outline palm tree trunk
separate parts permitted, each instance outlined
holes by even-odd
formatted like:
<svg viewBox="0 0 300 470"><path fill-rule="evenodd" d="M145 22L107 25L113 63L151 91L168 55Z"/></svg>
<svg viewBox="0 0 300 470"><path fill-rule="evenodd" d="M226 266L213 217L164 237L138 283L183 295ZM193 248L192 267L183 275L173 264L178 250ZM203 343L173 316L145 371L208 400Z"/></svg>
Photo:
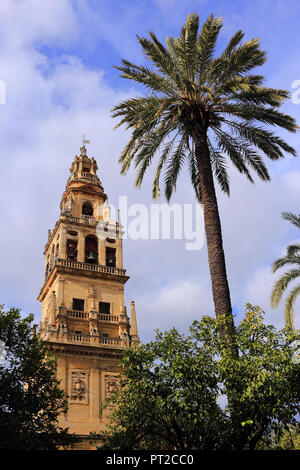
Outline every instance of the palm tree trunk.
<svg viewBox="0 0 300 470"><path fill-rule="evenodd" d="M195 148L195 153L198 165L201 195L204 213L205 230L206 234L209 265L212 287L214 305L217 318L222 318L226 320L224 328L225 337L231 348L233 353L237 356L237 349L234 339L234 326L229 287L227 277L220 220L217 201L214 184L210 158L206 135L198 131L193 137Z"/></svg>

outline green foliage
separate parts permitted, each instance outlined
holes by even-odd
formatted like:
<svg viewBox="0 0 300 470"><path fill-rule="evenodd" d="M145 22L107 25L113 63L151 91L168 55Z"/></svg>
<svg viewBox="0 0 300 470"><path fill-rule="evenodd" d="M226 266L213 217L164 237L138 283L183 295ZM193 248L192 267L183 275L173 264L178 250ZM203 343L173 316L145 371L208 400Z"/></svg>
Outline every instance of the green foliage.
<svg viewBox="0 0 300 470"><path fill-rule="evenodd" d="M274 285L271 296L271 306L276 309L284 293L290 284L292 282L300 278L300 244L294 244L287 247L285 255L274 262L272 268L272 272L274 273L279 269L287 265L294 266L290 269L279 278ZM294 321L294 305L296 300L300 293L300 284L297 284L289 293L285 302L285 325L295 330ZM290 213L283 213L282 215L284 219L289 221L298 228L300 228L300 216Z"/></svg>
<svg viewBox="0 0 300 470"><path fill-rule="evenodd" d="M295 150L266 126L277 126L292 132L296 132L297 126L293 118L278 110L289 96L288 91L266 87L264 83L264 77L253 73L253 69L264 64L266 60L266 54L260 47L258 38L243 42L244 34L241 30L233 36L221 54L215 58L215 48L223 19L210 16L199 30L199 17L195 14L190 14L178 38L167 38L165 47L151 31L149 39L136 36L151 67L139 66L125 60L117 68L121 73L121 77L132 80L146 88L144 95L126 100L113 108L113 117L120 118L118 126L125 125L131 132L131 138L121 154L122 173L126 173L133 161L137 170L136 186L140 187L145 173L154 158L160 154L152 191L154 199L160 196L159 182L162 169L165 168L165 193L168 200L176 188L176 180L186 158L191 179L197 198L201 200L200 182L195 163L195 138L201 134L208 144L212 168L223 191L229 195L229 179L224 154L228 156L234 166L253 183L252 170L263 180L268 181L270 177L261 154L273 160L283 158L285 153L295 154Z"/></svg>
<svg viewBox="0 0 300 470"><path fill-rule="evenodd" d="M300 450L300 424L298 423L297 425L286 430L285 430L277 441L274 442L274 449L293 450Z"/></svg>
<svg viewBox="0 0 300 470"><path fill-rule="evenodd" d="M274 436L278 439L292 426L296 426L296 414L300 412L300 368L291 362L293 332L287 328L281 331L263 324L263 311L248 304L246 314L236 331L236 339L240 352L238 358L231 354L222 335L224 317L217 320L207 316L193 323L188 336L180 334L174 329L163 333L157 330L155 340L134 350L128 348L124 353L121 364L124 369L121 378L119 390L110 401L105 402L104 407L111 417L111 423L106 433L100 435L103 440L102 449L244 449L273 448Z"/></svg>
<svg viewBox="0 0 300 470"><path fill-rule="evenodd" d="M13 449L34 450L55 449L61 446L70 446L77 441L73 435L68 434L68 430L58 426L58 415L67 410L67 403L65 394L59 387L59 383L55 377L56 364L54 359L38 339L31 324L33 320L33 315L22 318L19 309L12 308L6 312L3 306L0 306L0 339L5 345L5 359L0 364L0 448L5 449Z"/></svg>

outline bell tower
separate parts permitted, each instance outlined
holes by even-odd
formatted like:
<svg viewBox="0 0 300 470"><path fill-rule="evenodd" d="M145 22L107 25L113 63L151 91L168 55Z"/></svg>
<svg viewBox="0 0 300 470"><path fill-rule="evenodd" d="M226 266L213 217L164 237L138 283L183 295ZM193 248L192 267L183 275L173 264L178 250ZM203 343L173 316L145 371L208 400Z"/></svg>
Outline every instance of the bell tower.
<svg viewBox="0 0 300 470"><path fill-rule="evenodd" d="M131 318L129 319L124 301L124 286L129 278L123 266L122 245L122 228L119 217L117 222L111 219L107 197L97 174L98 167L94 158L89 158L86 153L86 148L83 144L70 169L70 175L60 203L60 215L53 230L48 230L48 240L44 249L45 263L45 278L38 299L42 304L42 318L39 329L39 336L57 356L57 377L68 396L68 414L61 417L61 424L84 438L92 431L104 430L106 423L106 419L101 410L101 404L105 397L109 396L116 385L119 371L118 364L122 351L126 347L136 347L139 343L134 302L131 301Z"/></svg>

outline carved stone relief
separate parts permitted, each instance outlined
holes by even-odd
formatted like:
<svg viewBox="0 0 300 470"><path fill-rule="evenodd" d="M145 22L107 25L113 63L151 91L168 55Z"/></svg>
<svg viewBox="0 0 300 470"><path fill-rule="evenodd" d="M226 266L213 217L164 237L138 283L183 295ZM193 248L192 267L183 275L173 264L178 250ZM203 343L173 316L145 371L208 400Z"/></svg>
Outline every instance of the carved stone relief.
<svg viewBox="0 0 300 470"><path fill-rule="evenodd" d="M118 376L109 375L105 375L105 398L106 398L110 399L118 389Z"/></svg>
<svg viewBox="0 0 300 470"><path fill-rule="evenodd" d="M72 373L71 371L71 400L74 401L86 403L87 402L88 392L88 378L86 373L84 372L79 371L77 372L73 371Z"/></svg>

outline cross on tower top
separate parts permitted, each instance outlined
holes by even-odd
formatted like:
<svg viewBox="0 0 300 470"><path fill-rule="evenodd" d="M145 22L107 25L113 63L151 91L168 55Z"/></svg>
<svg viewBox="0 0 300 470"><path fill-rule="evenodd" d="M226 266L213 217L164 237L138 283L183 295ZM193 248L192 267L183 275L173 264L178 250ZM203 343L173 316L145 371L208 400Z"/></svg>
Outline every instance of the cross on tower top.
<svg viewBox="0 0 300 470"><path fill-rule="evenodd" d="M86 156L86 149L85 144L90 144L90 140L88 140L84 137L86 137L85 134L83 134L82 139L82 146L80 147L81 155L82 156Z"/></svg>
<svg viewBox="0 0 300 470"><path fill-rule="evenodd" d="M83 146L86 144L90 144L90 140L88 140L87 141L86 136L84 133L82 136L82 142Z"/></svg>

